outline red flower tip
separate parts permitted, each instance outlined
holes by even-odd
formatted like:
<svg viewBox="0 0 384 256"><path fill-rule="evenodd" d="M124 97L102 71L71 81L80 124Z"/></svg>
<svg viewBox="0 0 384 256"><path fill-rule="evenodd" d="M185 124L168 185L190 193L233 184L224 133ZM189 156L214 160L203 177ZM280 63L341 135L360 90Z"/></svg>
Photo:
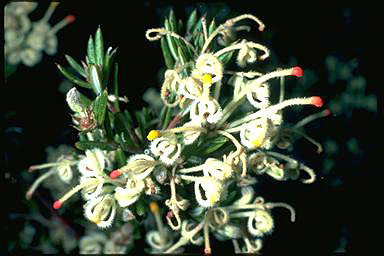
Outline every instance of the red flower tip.
<svg viewBox="0 0 384 256"><path fill-rule="evenodd" d="M324 116L328 116L332 114L331 110L330 109L326 109L324 114L326 115Z"/></svg>
<svg viewBox="0 0 384 256"><path fill-rule="evenodd" d="M57 209L61 208L62 204L63 203L59 200L56 200L53 205L54 210L55 209Z"/></svg>
<svg viewBox="0 0 384 256"><path fill-rule="evenodd" d="M264 25L260 25L258 29L259 29L260 32L264 31L265 27Z"/></svg>
<svg viewBox="0 0 384 256"><path fill-rule="evenodd" d="M291 68L291 75L298 77L302 77L304 72L303 72L302 68L301 68L298 66Z"/></svg>
<svg viewBox="0 0 384 256"><path fill-rule="evenodd" d="M70 23L74 22L76 18L75 17L74 15L69 15L64 19L66 19L68 23Z"/></svg>
<svg viewBox="0 0 384 256"><path fill-rule="evenodd" d="M317 107L322 107L323 105L323 101L320 97L316 96L312 97L311 98L311 104Z"/></svg>
<svg viewBox="0 0 384 256"><path fill-rule="evenodd" d="M121 175L121 171L119 170L113 170L110 174L110 178L115 179Z"/></svg>

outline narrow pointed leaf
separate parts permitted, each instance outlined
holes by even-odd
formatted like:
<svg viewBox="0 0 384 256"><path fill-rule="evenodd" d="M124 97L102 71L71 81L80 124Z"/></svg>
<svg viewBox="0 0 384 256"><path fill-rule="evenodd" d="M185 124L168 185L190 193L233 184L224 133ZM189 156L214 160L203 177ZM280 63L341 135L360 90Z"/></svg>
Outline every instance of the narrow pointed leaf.
<svg viewBox="0 0 384 256"><path fill-rule="evenodd" d="M126 159L127 161L125 154L122 149L121 150L120 148L116 150L116 156L117 168L121 168L122 166L126 165Z"/></svg>
<svg viewBox="0 0 384 256"><path fill-rule="evenodd" d="M106 134L107 139L112 140L113 140L113 138L112 123L111 119L113 119L113 114L111 112L107 111L106 110L105 117L105 121L104 123Z"/></svg>
<svg viewBox="0 0 384 256"><path fill-rule="evenodd" d="M89 88L87 89L92 89L92 87L89 83L82 80L78 78L63 67L58 64L56 64L56 65L62 74L68 79L74 83L82 87Z"/></svg>
<svg viewBox="0 0 384 256"><path fill-rule="evenodd" d="M146 132L145 131L145 122L144 117L142 112L138 111L135 112L135 117L137 121L139 130L139 133L142 140L142 142L144 142L147 136Z"/></svg>
<svg viewBox="0 0 384 256"><path fill-rule="evenodd" d="M167 107L166 110L164 117L164 119L162 121L162 129L166 129L168 126L171 120L173 111L173 108Z"/></svg>
<svg viewBox="0 0 384 256"><path fill-rule="evenodd" d="M110 143L105 142L89 141L79 141L75 143L76 148L77 148L80 150L84 150L98 148L102 150L112 151L117 149L116 145L114 145Z"/></svg>
<svg viewBox="0 0 384 256"><path fill-rule="evenodd" d="M167 68L169 69L173 69L174 67L174 60L172 56L169 48L165 38L163 36L160 40L161 47L163 54L164 60Z"/></svg>
<svg viewBox="0 0 384 256"><path fill-rule="evenodd" d="M117 48L116 48L112 50L112 46L107 49L106 55L105 53L103 64L104 63L102 68L103 74L103 85L106 87L108 85L110 73L114 64L115 58L117 52Z"/></svg>
<svg viewBox="0 0 384 256"><path fill-rule="evenodd" d="M178 60L177 49L177 47L175 41L170 35L167 35L165 36L168 44L168 48L169 48L171 53L173 57L176 61ZM171 28L167 19L165 19L164 25L166 30L172 31L171 30Z"/></svg>
<svg viewBox="0 0 384 256"><path fill-rule="evenodd" d="M87 78L86 74L85 73L84 68L70 56L69 55L65 55L65 57L72 68L76 71L82 76L85 78Z"/></svg>
<svg viewBox="0 0 384 256"><path fill-rule="evenodd" d="M101 67L103 66L104 52L104 45L102 33L100 28L99 26L95 34L95 52L96 64L100 66Z"/></svg>
<svg viewBox="0 0 384 256"><path fill-rule="evenodd" d="M96 65L90 64L89 66L88 64L89 72L89 80L91 83L92 87L97 95L100 95L102 91L102 84L101 73Z"/></svg>
<svg viewBox="0 0 384 256"><path fill-rule="evenodd" d="M186 33L191 33L191 32L193 29L196 23L197 19L197 12L195 8L190 15L187 21L186 29Z"/></svg>
<svg viewBox="0 0 384 256"><path fill-rule="evenodd" d="M203 149L202 154L208 154L213 152L217 150L226 143L228 139L226 137L222 136L218 136L218 137L208 140L200 147L198 147Z"/></svg>
<svg viewBox="0 0 384 256"><path fill-rule="evenodd" d="M178 46L177 48L178 52L179 59L182 65L183 65L187 62L187 58L181 47Z"/></svg>
<svg viewBox="0 0 384 256"><path fill-rule="evenodd" d="M215 18L214 20L213 18L209 26L208 31L208 36L209 36L215 31L217 27L215 22Z"/></svg>
<svg viewBox="0 0 384 256"><path fill-rule="evenodd" d="M114 70L113 87L113 94L117 99L118 97L118 65L116 62ZM120 111L119 104L119 100L116 100L116 101L112 103L114 108L117 112Z"/></svg>
<svg viewBox="0 0 384 256"><path fill-rule="evenodd" d="M171 9L169 15L169 20L168 20L169 22L170 30L174 32L178 33L177 28L177 23L175 15L173 9Z"/></svg>
<svg viewBox="0 0 384 256"><path fill-rule="evenodd" d="M87 56L86 61L87 59L87 64L96 64L96 58L94 42L92 36L92 34L89 38L87 48Z"/></svg>
<svg viewBox="0 0 384 256"><path fill-rule="evenodd" d="M95 115L96 120L98 125L102 125L104 122L107 104L107 100L108 94L106 90L101 94L102 95L97 96L94 102L93 111Z"/></svg>

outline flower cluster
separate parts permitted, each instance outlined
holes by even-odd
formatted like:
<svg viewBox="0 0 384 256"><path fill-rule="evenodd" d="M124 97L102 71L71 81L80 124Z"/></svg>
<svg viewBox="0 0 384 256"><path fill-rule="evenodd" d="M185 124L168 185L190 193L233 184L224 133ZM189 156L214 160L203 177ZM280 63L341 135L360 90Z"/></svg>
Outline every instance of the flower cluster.
<svg viewBox="0 0 384 256"><path fill-rule="evenodd" d="M150 114L144 110L142 116L136 115L138 126L133 130L134 123L129 113L120 111L117 93L109 94L107 89L110 63L115 51L109 48L104 56L100 28L96 34L94 42L91 36L88 44L86 62L81 66L67 56L68 63L88 81L82 81L70 75L59 66L61 72L80 86L94 89L97 98L92 102L74 88L67 93L67 103L74 113L73 120L80 133L80 141L75 145L86 152L72 162L59 162L64 177L69 177L69 166L76 163L80 183L54 202L53 208L58 209L77 192L81 192L84 201L84 216L100 228L108 228L117 222L116 216L123 215L122 219L155 218L156 227L145 234L152 253L167 253L178 252L189 243L200 245L204 243L204 253L211 254L210 233L220 240L232 240L236 252L258 252L262 246L262 238L272 232L275 224L270 210L275 207L284 207L290 211L291 221L295 221L295 212L289 204L267 202L260 196L255 194L256 175L266 174L279 181L301 178L304 184L315 182L315 174L312 169L292 158L271 150L276 147L285 148L288 142L283 140L288 132L296 132L315 144L320 152L322 146L297 129L316 119L329 114L328 109L307 117L292 127L286 126L283 121L283 112L287 107L307 105L322 108L323 102L319 96L284 99L284 88L281 82L279 102L272 100L273 79L290 76L299 78L303 76L303 71L299 66L275 70L265 73L254 71L230 71L227 64L234 55L238 67L243 68L269 58L270 52L266 46L248 40L236 40L236 32L240 30L250 30L250 26L236 26L238 22L247 19L257 23L260 32L266 27L258 18L248 13L228 20L218 27L213 20L209 26L204 15L198 22L195 10L188 19L184 37L179 34L184 30L175 21L173 11L165 22L164 28L147 29L146 38L151 41L160 40L167 68L161 88L160 96L165 106L157 117L148 122ZM82 251L87 252L101 251L102 239L95 236L82 239ZM240 108L246 104L251 112L243 113ZM301 169L310 178L302 178Z"/></svg>
<svg viewBox="0 0 384 256"><path fill-rule="evenodd" d="M52 2L44 16L39 20L32 23L28 16L38 5L36 2L11 2L5 6L4 13L4 56L7 62L12 65L16 65L20 63L30 67L35 65L41 61L43 52L53 56L57 51L57 40L56 33L68 24L74 21L74 16L70 15L65 18L59 23L52 27L48 22L59 2Z"/></svg>

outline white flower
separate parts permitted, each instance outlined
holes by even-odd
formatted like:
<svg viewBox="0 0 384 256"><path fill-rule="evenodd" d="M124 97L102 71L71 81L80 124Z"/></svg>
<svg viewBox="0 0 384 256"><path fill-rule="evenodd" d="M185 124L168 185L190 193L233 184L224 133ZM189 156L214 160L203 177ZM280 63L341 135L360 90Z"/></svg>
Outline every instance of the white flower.
<svg viewBox="0 0 384 256"><path fill-rule="evenodd" d="M223 195L223 183L219 181L212 177L203 177L199 180L195 182L194 186L195 194L196 199L199 204L204 207L211 207L213 206L221 200ZM203 197L201 193L201 189L203 190L205 195L204 194L205 199L203 199Z"/></svg>
<svg viewBox="0 0 384 256"><path fill-rule="evenodd" d="M92 184L82 189L82 195L85 200L89 200L94 198L100 195L104 182L104 178L100 176L94 176L86 175L88 176L84 176L80 177L80 184L84 183L88 183L88 180L94 180L97 182L91 182Z"/></svg>
<svg viewBox="0 0 384 256"><path fill-rule="evenodd" d="M270 95L269 90L269 85L266 83L261 83L263 84L259 84L251 85L251 89L246 95L247 98L250 104L257 108L265 108L269 106L270 105L269 98ZM252 83L252 81L248 83Z"/></svg>
<svg viewBox="0 0 384 256"><path fill-rule="evenodd" d="M79 242L79 253L82 254L98 254L102 253L102 247L107 239L107 237L104 233L100 232L95 232L91 234L81 237L80 241Z"/></svg>
<svg viewBox="0 0 384 256"><path fill-rule="evenodd" d="M91 150L87 150L85 151L86 157L81 160L78 164L78 168L80 172L83 176L95 176L102 175L105 165L105 156L103 152L99 149L93 149Z"/></svg>
<svg viewBox="0 0 384 256"><path fill-rule="evenodd" d="M156 156L160 156L160 160L165 164L168 165L172 165L180 155L181 151L181 145L175 141L172 141L172 138L171 138L160 137L153 140L150 146L151 152Z"/></svg>
<svg viewBox="0 0 384 256"><path fill-rule="evenodd" d="M188 145L191 144L196 141L198 137L199 137L201 133L200 131L192 130L190 131L185 131L183 132L184 136L183 138L184 140L184 144ZM201 127L201 123L194 120L193 120L189 122L188 122L183 125L183 127L197 127L195 126Z"/></svg>
<svg viewBox="0 0 384 256"><path fill-rule="evenodd" d="M217 123L221 118L223 114L220 106L218 102L214 99L209 99L208 101L204 100L196 100L192 103L190 111L190 117L192 121L202 123L207 122L211 124Z"/></svg>
<svg viewBox="0 0 384 256"><path fill-rule="evenodd" d="M26 48L20 52L20 57L23 64L30 67L33 66L39 62L42 58L42 54L41 52L31 48Z"/></svg>
<svg viewBox="0 0 384 256"><path fill-rule="evenodd" d="M73 176L72 170L70 164L64 164L66 163L59 165L57 168L58 174L61 180L66 183L69 183Z"/></svg>
<svg viewBox="0 0 384 256"><path fill-rule="evenodd" d="M239 50L237 58L237 62L240 67L245 67L247 63L248 64L254 63L257 60L256 49L249 45L246 40L242 40L241 45L242 43L242 48Z"/></svg>
<svg viewBox="0 0 384 256"><path fill-rule="evenodd" d="M108 194L106 195L97 197L87 202L84 206L85 212L85 216L91 221L98 225L97 226L102 228L106 228L111 226L116 212L116 202L112 194Z"/></svg>
<svg viewBox="0 0 384 256"><path fill-rule="evenodd" d="M195 68L195 69L192 76L201 79L204 74L211 74L212 76L212 84L221 80L223 75L223 68L221 62L212 54L205 53L205 54L200 55L196 61Z"/></svg>
<svg viewBox="0 0 384 256"><path fill-rule="evenodd" d="M136 179L143 179L147 177L153 170L156 164L156 160L154 159L150 156L143 154L136 154L129 158L127 165L122 169L128 168L127 169L134 174Z"/></svg>
<svg viewBox="0 0 384 256"><path fill-rule="evenodd" d="M121 207L126 207L132 204L138 200L142 191L144 190L145 186L144 180L129 179L127 183L126 188L118 187L115 188L115 198Z"/></svg>
<svg viewBox="0 0 384 256"><path fill-rule="evenodd" d="M196 78L192 77L188 77L180 81L180 93L187 98L192 99L198 99L201 97L203 89L201 84Z"/></svg>
<svg viewBox="0 0 384 256"><path fill-rule="evenodd" d="M254 212L248 219L248 230L251 235L256 236L263 236L263 235L271 232L274 226L274 224L272 216L266 211L257 209Z"/></svg>
<svg viewBox="0 0 384 256"><path fill-rule="evenodd" d="M219 160L212 158L208 158L204 164L203 170L204 174L204 176L211 176L218 180L222 181L228 178L232 175L233 171L230 165Z"/></svg>
<svg viewBox="0 0 384 256"><path fill-rule="evenodd" d="M259 118L243 125L242 129L240 131L240 137L242 145L243 145L248 148L253 149L262 147L267 148L269 148L267 143L266 143L268 127L268 122L266 118Z"/></svg>

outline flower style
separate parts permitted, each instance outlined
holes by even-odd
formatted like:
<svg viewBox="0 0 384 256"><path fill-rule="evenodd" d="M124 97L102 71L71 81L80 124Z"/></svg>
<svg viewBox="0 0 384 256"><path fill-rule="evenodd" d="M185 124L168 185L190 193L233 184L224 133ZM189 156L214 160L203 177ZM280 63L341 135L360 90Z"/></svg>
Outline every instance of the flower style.
<svg viewBox="0 0 384 256"><path fill-rule="evenodd" d="M107 228L111 226L116 213L116 203L115 198L110 193L106 195L100 196L88 201L84 206L85 216L91 221L101 228Z"/></svg>
<svg viewBox="0 0 384 256"><path fill-rule="evenodd" d="M154 169L157 163L157 161L151 157L147 155L143 154L136 154L132 156L128 159L127 165L126 165L116 170L113 170L110 174L110 178L114 179L118 177L124 173L128 173L130 176L134 175L136 180L137 179L143 179L150 175L151 173Z"/></svg>

